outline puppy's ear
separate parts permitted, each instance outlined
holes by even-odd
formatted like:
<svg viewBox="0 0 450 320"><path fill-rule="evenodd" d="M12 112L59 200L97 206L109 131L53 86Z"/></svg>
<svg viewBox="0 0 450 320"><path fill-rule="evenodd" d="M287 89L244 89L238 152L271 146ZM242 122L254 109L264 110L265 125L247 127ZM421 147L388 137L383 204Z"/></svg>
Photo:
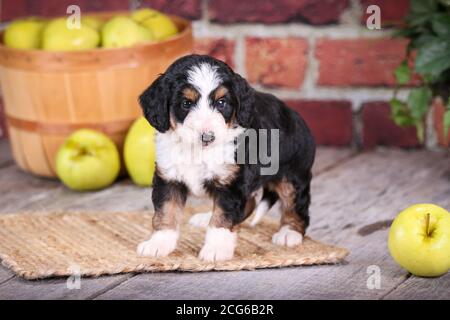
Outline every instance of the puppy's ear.
<svg viewBox="0 0 450 320"><path fill-rule="evenodd" d="M164 133L169 129L170 125L169 105L168 100L169 97L167 81L164 74L162 74L141 94L139 98L139 102L142 108L144 116L153 127L160 132Z"/></svg>
<svg viewBox="0 0 450 320"><path fill-rule="evenodd" d="M234 91L236 95L238 102L236 113L236 119L239 125L243 127L249 127L253 118L253 114L254 94L254 89L250 87L250 86L246 80L238 74L235 74L235 78L233 82L234 86Z"/></svg>

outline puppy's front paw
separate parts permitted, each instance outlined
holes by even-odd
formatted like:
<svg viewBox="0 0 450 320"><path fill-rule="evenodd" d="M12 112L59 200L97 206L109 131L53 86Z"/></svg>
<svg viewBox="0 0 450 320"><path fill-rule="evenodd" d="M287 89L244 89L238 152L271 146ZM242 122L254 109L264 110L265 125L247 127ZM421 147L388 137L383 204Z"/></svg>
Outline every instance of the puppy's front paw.
<svg viewBox="0 0 450 320"><path fill-rule="evenodd" d="M209 224L212 214L212 212L207 212L205 213L198 213L192 216L189 221L189 224L195 226L195 227L206 228Z"/></svg>
<svg viewBox="0 0 450 320"><path fill-rule="evenodd" d="M237 237L236 233L229 230L225 228L208 228L205 239L205 243L199 254L199 258L205 261L211 261L209 262L229 260L233 258L235 246L236 246Z"/></svg>
<svg viewBox="0 0 450 320"><path fill-rule="evenodd" d="M272 236L272 242L275 244L282 246L292 247L301 244L303 240L303 235L297 231L294 230L290 228L290 226L285 225L277 232Z"/></svg>
<svg viewBox="0 0 450 320"><path fill-rule="evenodd" d="M168 255L176 249L177 242L179 235L178 231L174 230L161 230L154 232L149 240L142 242L138 245L137 250L138 255L145 256L159 257L163 257Z"/></svg>

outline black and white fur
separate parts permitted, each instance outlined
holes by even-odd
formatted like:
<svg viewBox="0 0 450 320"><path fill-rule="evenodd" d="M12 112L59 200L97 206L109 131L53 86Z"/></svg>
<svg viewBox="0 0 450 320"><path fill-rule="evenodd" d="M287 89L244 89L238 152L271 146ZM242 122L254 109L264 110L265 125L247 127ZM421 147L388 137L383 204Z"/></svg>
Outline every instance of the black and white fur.
<svg viewBox="0 0 450 320"><path fill-rule="evenodd" d="M251 214L257 205L254 225L271 207L280 210L282 218L279 231L273 235L272 242L281 245L291 246L300 245L309 222L309 215L311 170L315 154L315 144L307 126L301 117L273 95L256 91L226 64L209 56L191 55L179 59L170 66L164 74L160 75L139 98L145 116L151 125L157 129L156 144L157 157L152 196L155 212L153 220L154 231L149 240L138 245L138 254L152 256L165 256L175 250L179 236L179 227L184 206L188 195L212 197L214 204L212 212L193 216L190 222L195 225L207 227L204 245L199 255L202 260L215 261L232 259L237 240L237 226ZM236 164L236 139L248 129L279 129L279 171L273 175L260 175L261 164ZM198 154L202 156L194 159Z"/></svg>

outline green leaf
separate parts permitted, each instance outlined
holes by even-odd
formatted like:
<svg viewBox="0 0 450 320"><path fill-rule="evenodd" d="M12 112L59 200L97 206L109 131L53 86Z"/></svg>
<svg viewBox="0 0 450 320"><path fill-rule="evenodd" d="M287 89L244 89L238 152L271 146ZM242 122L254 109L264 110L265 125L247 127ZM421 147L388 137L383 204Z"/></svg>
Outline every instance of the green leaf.
<svg viewBox="0 0 450 320"><path fill-rule="evenodd" d="M445 70L450 67L450 38L445 39L434 37L426 42L422 44L417 53L415 64L415 70L422 75L429 74L435 78L439 77L440 74Z"/></svg>
<svg viewBox="0 0 450 320"><path fill-rule="evenodd" d="M411 91L408 98L407 104L410 111L412 117L417 121L421 121L427 112L429 108L432 95L431 89L427 87L419 87L421 88L416 88Z"/></svg>
<svg viewBox="0 0 450 320"><path fill-rule="evenodd" d="M441 13L437 13L439 14L434 14L432 20L431 19L432 27L433 31L439 36L444 37L449 37L450 35L450 16L449 14Z"/></svg>
<svg viewBox="0 0 450 320"><path fill-rule="evenodd" d="M406 60L405 60L399 65L398 65L394 72L397 82L398 83L401 85L405 85L406 84L410 81L411 77L410 70L409 68Z"/></svg>
<svg viewBox="0 0 450 320"><path fill-rule="evenodd" d="M422 121L416 122L416 126L417 134L418 139L421 143L424 142L425 135L424 124Z"/></svg>
<svg viewBox="0 0 450 320"><path fill-rule="evenodd" d="M418 48L423 47L425 46L427 42L429 42L435 38L431 33L427 33L425 32L420 35L412 39L412 45L414 48Z"/></svg>
<svg viewBox="0 0 450 320"><path fill-rule="evenodd" d="M432 12L436 10L438 4L436 0L411 0L411 12L414 13L428 13Z"/></svg>
<svg viewBox="0 0 450 320"><path fill-rule="evenodd" d="M422 14L417 14L408 16L406 19L407 24L411 27L420 27L424 25L429 21L431 20L433 15L430 13L420 13Z"/></svg>
<svg viewBox="0 0 450 320"><path fill-rule="evenodd" d="M417 33L414 28L405 28L407 27L395 30L394 31L392 35L394 36L392 37L405 37L412 38Z"/></svg>
<svg viewBox="0 0 450 320"><path fill-rule="evenodd" d="M444 113L443 126L444 124L444 137L447 137L449 132L450 126L450 109Z"/></svg>
<svg viewBox="0 0 450 320"><path fill-rule="evenodd" d="M390 100L391 110L391 118L395 123L398 126L402 127L406 127L411 126L415 124L415 120L411 117L409 110L405 102L399 100L395 98L394 98Z"/></svg>

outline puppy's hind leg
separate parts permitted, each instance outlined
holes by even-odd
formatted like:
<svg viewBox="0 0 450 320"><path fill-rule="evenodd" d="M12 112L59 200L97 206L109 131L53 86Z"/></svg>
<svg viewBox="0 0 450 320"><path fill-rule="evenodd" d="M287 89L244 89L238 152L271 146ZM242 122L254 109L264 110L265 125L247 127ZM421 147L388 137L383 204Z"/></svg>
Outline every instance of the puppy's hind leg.
<svg viewBox="0 0 450 320"><path fill-rule="evenodd" d="M309 223L309 212L308 212L310 201L310 178L306 183L284 180L275 186L275 190L280 198L282 215L281 218L281 223L279 231L274 234L272 238L272 242L278 245L286 246L290 247L298 245L302 243L304 234Z"/></svg>

